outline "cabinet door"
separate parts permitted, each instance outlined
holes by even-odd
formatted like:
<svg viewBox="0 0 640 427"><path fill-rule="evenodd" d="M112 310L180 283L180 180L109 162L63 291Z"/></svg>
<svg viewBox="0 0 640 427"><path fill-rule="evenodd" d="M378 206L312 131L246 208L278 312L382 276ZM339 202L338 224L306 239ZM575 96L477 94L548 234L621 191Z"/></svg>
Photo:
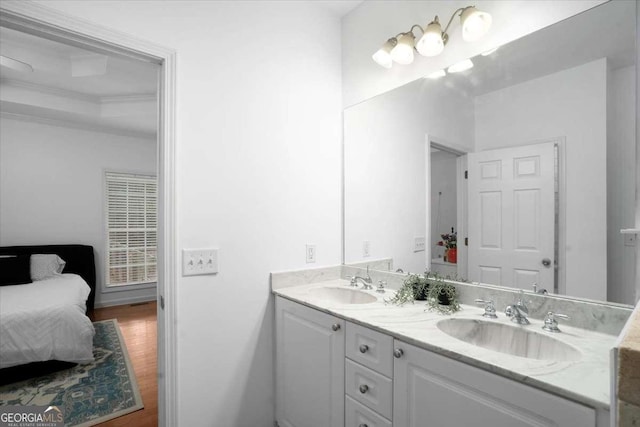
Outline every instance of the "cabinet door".
<svg viewBox="0 0 640 427"><path fill-rule="evenodd" d="M344 427L344 391L345 325L343 320L279 297L276 297L276 384L277 388L276 405L276 416L279 427Z"/></svg>
<svg viewBox="0 0 640 427"><path fill-rule="evenodd" d="M396 340L394 346L404 353L394 361L394 398L393 427L449 427L472 426L512 427L595 427L595 413L593 409L525 385Z"/></svg>

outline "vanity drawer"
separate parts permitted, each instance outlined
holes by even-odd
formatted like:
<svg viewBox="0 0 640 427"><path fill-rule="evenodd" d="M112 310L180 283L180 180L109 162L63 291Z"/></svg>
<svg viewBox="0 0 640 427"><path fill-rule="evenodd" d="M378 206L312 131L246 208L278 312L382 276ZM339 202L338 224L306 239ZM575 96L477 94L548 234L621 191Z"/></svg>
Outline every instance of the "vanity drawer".
<svg viewBox="0 0 640 427"><path fill-rule="evenodd" d="M392 337L388 335L368 329L353 323L347 322L346 331L346 353L347 357L388 377L391 377L393 372L393 359L392 355L393 341Z"/></svg>
<svg viewBox="0 0 640 427"><path fill-rule="evenodd" d="M348 396L345 396L345 427L392 427L392 423L388 420L382 417L363 405Z"/></svg>
<svg viewBox="0 0 640 427"><path fill-rule="evenodd" d="M345 365L345 390L346 394L369 408L390 419L392 414L392 403L393 389L392 380L346 358Z"/></svg>

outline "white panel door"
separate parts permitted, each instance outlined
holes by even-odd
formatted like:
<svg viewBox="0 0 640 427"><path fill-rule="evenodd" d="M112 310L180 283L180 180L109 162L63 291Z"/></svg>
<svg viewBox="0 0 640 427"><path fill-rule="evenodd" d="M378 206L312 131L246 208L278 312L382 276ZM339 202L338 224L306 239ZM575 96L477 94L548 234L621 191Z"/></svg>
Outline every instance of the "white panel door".
<svg viewBox="0 0 640 427"><path fill-rule="evenodd" d="M344 427L345 321L277 296L276 301L276 385L277 389L276 404L276 417L279 427Z"/></svg>
<svg viewBox="0 0 640 427"><path fill-rule="evenodd" d="M396 340L394 346L404 353L394 361L394 394L393 427L462 427L467 426L490 427L596 427L595 410L562 398L408 344Z"/></svg>
<svg viewBox="0 0 640 427"><path fill-rule="evenodd" d="M527 289L534 283L549 290L554 290L555 194L555 151L553 142L544 143L468 154L468 193L469 197L468 238L468 280Z"/></svg>

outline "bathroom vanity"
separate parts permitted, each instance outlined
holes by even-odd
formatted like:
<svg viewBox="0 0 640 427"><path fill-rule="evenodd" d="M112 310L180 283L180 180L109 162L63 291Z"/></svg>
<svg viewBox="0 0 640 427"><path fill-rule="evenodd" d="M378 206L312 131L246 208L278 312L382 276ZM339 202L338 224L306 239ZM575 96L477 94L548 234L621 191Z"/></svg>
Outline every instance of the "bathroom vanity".
<svg viewBox="0 0 640 427"><path fill-rule="evenodd" d="M522 426L609 427L609 351L617 338L613 335L562 325L560 334L542 331L543 320L533 318L530 325L520 326L513 323L500 312L498 319L484 319L482 308L463 304L460 312L448 316L426 311L424 303L418 302L400 307L384 303L394 292L388 289L384 294L352 288L348 279L334 279L273 290L276 295L277 422L280 427L321 426L371 427L376 426L433 426L440 427L470 425L515 427ZM478 340L473 334L482 334L486 338ZM516 335L523 330L524 339Z"/></svg>

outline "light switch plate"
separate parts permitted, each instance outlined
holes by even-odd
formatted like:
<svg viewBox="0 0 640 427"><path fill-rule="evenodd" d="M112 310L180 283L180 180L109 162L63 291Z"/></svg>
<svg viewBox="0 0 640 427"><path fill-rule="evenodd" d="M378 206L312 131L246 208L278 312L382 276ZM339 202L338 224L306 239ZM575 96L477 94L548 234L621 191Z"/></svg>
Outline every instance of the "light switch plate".
<svg viewBox="0 0 640 427"><path fill-rule="evenodd" d="M312 245L308 244L306 246L306 263L315 263L316 261L316 245Z"/></svg>
<svg viewBox="0 0 640 427"><path fill-rule="evenodd" d="M370 257L370 241L364 241L363 244L363 257Z"/></svg>
<svg viewBox="0 0 640 427"><path fill-rule="evenodd" d="M426 240L425 237L415 237L414 240L414 247L413 252L418 252L425 251L426 248L425 243Z"/></svg>
<svg viewBox="0 0 640 427"><path fill-rule="evenodd" d="M183 249L182 275L184 276L203 275L214 274L218 273L218 249L211 248L207 249Z"/></svg>

